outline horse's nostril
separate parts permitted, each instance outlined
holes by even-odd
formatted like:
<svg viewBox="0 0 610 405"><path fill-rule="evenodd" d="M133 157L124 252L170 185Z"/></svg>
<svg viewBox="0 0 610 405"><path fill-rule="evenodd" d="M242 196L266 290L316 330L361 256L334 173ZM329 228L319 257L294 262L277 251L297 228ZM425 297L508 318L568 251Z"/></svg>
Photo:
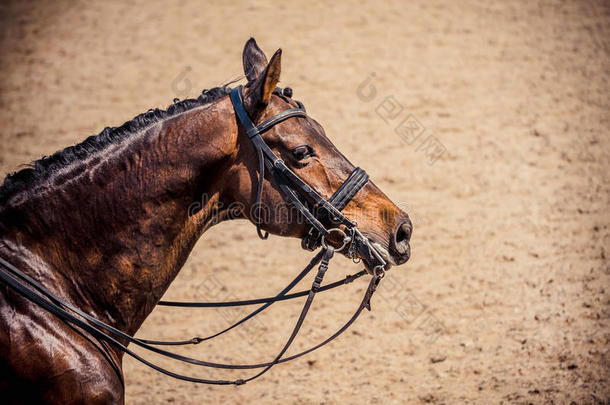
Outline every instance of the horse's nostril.
<svg viewBox="0 0 610 405"><path fill-rule="evenodd" d="M411 235L411 226L407 223L406 222L401 224L398 228L396 232L395 239L397 244L406 243L408 243L410 239Z"/></svg>
<svg viewBox="0 0 610 405"><path fill-rule="evenodd" d="M396 229L390 241L389 248L389 252L393 259L394 264L398 265L407 261L410 256L410 247L409 243L412 232L412 223L407 219L406 221L401 223Z"/></svg>

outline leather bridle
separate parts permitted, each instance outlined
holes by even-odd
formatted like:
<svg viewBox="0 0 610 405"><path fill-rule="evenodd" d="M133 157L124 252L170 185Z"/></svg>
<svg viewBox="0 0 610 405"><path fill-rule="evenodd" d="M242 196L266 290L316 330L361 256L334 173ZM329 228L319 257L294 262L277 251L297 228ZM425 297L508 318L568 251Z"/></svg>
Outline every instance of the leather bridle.
<svg viewBox="0 0 610 405"><path fill-rule="evenodd" d="M359 231L356 223L345 216L341 211L368 180L368 175L358 167L327 201L288 167L266 144L261 135L276 125L290 118L297 117L306 118L307 114L302 104L297 108L290 108L255 126L244 107L243 100L243 87L239 86L231 91L230 97L239 120L257 153L259 162L259 180L257 188L257 205L261 205L265 168L270 172L287 202L295 206L311 226L302 241L302 246L310 251L322 246L321 250L301 272L281 291L274 297L228 302L174 302L160 301L158 305L180 307L225 307L264 304L232 325L213 335L178 341L160 341L135 338L101 321L61 298L0 256L0 280L18 294L64 321L81 329L96 338L113 346L153 369L172 377L191 382L221 385L240 385L259 377L275 365L301 357L329 343L345 331L358 317L364 308L370 310L370 300L385 272L387 263L367 238ZM164 350L156 346L172 346L198 344L227 332L263 311L275 302L297 298L307 296L299 317L288 340L272 361L255 364L228 364L203 361ZM372 277L360 304L350 319L335 333L320 343L298 353L284 358L284 355L298 334L316 294L347 284L366 274L366 269L325 286L321 284L336 249L326 240L334 231L342 235L344 243L336 250L353 259L365 255L373 265ZM263 369L247 379L227 380L212 380L178 374L154 364L127 347L129 342L145 349L172 359L200 366L227 369ZM310 289L294 293L289 293L317 264L318 270ZM269 234L262 232L259 214L256 222L258 235L265 240Z"/></svg>
<svg viewBox="0 0 610 405"><path fill-rule="evenodd" d="M368 182L369 175L358 166L328 200L324 198L289 168L282 159L277 156L266 143L261 135L276 125L292 117L307 118L307 114L303 104L297 101L298 108L289 108L255 126L243 104L243 86L238 86L231 91L230 98L237 116L240 122L257 153L259 165L256 201L257 213L256 224L259 237L266 239L269 235L261 231L260 209L262 205L262 197L265 167L276 182L285 200L296 208L309 223L309 231L302 241L302 248L313 251L325 242L325 238L332 232L343 234L343 246L337 249L354 260L357 252L370 258L374 265L374 271L382 273L387 265L386 261L365 236L358 230L356 221L349 219L341 212L361 188ZM325 226L323 222L332 222L332 227ZM338 227L343 226L345 230Z"/></svg>

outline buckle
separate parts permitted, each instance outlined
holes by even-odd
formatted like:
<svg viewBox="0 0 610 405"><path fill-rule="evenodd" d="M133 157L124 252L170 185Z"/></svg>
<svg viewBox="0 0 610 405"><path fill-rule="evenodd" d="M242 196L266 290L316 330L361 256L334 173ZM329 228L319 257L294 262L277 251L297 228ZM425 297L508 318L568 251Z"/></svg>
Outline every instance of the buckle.
<svg viewBox="0 0 610 405"><path fill-rule="evenodd" d="M285 167L285 163L280 157L273 162L274 167L281 170L282 169Z"/></svg>

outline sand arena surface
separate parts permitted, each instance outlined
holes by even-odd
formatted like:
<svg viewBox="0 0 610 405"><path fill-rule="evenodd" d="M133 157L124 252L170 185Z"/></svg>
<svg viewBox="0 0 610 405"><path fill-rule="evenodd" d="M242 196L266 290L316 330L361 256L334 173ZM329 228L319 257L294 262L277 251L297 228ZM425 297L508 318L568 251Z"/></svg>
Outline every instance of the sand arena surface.
<svg viewBox="0 0 610 405"><path fill-rule="evenodd" d="M291 86L336 145L354 163L363 166L383 191L410 214L415 225L411 261L389 273L372 305L352 329L333 344L297 362L277 366L262 379L238 388L199 386L170 379L127 358L124 365L128 404L355 403L606 403L610 398L609 367L610 311L609 222L610 182L610 6L602 1L518 1L489 3L481 1L352 2L292 4L213 2L6 2L1 5L0 99L0 172L7 173L22 164L76 143L106 126L115 126L152 107L166 107L174 97L191 97L242 74L241 53L245 40L253 35L269 57L278 47L284 48L281 85ZM262 242L249 222L222 223L204 235L165 298L182 300L247 298L274 294L310 259L296 241L274 237ZM266 361L274 355L288 335L302 304L298 302L276 305L246 327L208 344L180 351L219 362ZM233 311L155 309L138 336L171 339L215 332L237 316ZM352 314L367 283L360 281L349 287L318 297L293 351L326 337ZM183 367L160 359L160 364L202 376L235 378L244 374ZM335 260L327 277L335 280L358 269L346 260ZM420 128L420 138L394 131L404 119L413 128ZM437 141L446 151L435 162L426 143ZM401 112L392 120L386 113L390 102Z"/></svg>

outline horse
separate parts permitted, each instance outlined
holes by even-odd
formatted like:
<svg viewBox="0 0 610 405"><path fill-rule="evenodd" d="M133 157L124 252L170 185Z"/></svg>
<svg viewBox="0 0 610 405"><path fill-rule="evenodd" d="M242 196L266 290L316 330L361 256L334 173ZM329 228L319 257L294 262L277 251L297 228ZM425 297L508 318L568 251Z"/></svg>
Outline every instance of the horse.
<svg viewBox="0 0 610 405"><path fill-rule="evenodd" d="M236 93L230 84L204 91L197 99L177 100L165 110L152 109L117 127L105 128L101 133L32 163L29 167L7 176L0 188L0 257L60 298L128 336L134 335L177 275L199 237L209 228L226 220L245 219L256 225L261 237L272 234L306 240L313 234L312 220L330 228L338 215L358 218L357 228L383 263L381 270L406 262L410 255L411 220L371 181L366 180L347 198L340 214L302 218L305 211L284 210L265 220L259 207L276 207L286 203L286 185L269 171L282 166L302 180L302 186L327 200L356 169L333 145L318 122L305 114L303 105L291 98L292 90L278 87L281 70L281 48L269 60L252 37L243 47L243 66L247 84ZM0 282L0 392L15 403L78 404L124 404L123 352L87 330L61 319ZM253 123L261 123L273 117L285 116L258 136L277 159L265 172L260 150L236 106L237 101ZM353 254L363 261L369 273L380 270L371 255L361 250ZM338 248L347 222L335 226L337 236L321 240ZM288 204L307 205L298 198Z"/></svg>

